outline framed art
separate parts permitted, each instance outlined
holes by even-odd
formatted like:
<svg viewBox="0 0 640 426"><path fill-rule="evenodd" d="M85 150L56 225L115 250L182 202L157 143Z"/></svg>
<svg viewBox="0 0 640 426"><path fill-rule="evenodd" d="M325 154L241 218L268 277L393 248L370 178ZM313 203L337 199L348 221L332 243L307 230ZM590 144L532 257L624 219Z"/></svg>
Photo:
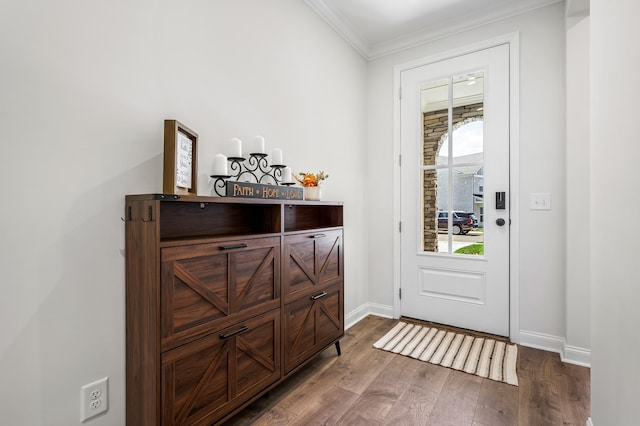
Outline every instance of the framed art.
<svg viewBox="0 0 640 426"><path fill-rule="evenodd" d="M176 120L164 120L164 154L163 177L163 193L167 194L188 195L197 195L197 142L198 136L195 132Z"/></svg>

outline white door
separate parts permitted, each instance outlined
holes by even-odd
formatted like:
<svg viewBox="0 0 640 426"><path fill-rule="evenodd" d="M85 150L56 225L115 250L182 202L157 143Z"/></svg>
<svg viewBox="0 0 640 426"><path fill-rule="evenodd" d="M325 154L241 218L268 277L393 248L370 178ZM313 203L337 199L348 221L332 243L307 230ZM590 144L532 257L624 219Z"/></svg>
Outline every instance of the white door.
<svg viewBox="0 0 640 426"><path fill-rule="evenodd" d="M401 315L504 336L509 336L509 46L505 44L401 72L401 209L401 275Z"/></svg>

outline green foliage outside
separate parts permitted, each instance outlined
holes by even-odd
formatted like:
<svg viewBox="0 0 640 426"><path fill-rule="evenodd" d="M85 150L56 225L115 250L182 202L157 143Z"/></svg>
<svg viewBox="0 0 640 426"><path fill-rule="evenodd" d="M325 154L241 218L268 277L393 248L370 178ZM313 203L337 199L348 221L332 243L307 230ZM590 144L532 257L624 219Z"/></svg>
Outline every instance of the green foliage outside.
<svg viewBox="0 0 640 426"><path fill-rule="evenodd" d="M468 246L462 247L454 252L457 254L480 255L484 255L484 244L482 243L476 243Z"/></svg>

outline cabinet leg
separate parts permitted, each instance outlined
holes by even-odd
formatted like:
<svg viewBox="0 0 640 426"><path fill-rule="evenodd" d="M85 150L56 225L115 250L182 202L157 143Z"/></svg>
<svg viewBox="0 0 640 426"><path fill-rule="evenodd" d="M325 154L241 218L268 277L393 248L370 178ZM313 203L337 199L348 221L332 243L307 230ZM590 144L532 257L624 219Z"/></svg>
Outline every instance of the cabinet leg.
<svg viewBox="0 0 640 426"><path fill-rule="evenodd" d="M335 345L338 356L342 355L341 354L340 342L338 341L334 343L336 344Z"/></svg>

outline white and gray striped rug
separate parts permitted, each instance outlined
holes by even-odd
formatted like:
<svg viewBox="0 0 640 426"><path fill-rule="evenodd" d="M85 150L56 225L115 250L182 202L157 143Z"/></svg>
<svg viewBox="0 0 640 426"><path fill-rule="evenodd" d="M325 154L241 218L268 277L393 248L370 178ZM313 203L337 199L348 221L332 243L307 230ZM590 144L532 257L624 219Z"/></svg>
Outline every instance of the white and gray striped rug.
<svg viewBox="0 0 640 426"><path fill-rule="evenodd" d="M516 372L517 346L488 338L478 337L403 322L399 322L384 336L373 345L376 348L410 357L431 363L513 385L518 386L518 380Z"/></svg>

